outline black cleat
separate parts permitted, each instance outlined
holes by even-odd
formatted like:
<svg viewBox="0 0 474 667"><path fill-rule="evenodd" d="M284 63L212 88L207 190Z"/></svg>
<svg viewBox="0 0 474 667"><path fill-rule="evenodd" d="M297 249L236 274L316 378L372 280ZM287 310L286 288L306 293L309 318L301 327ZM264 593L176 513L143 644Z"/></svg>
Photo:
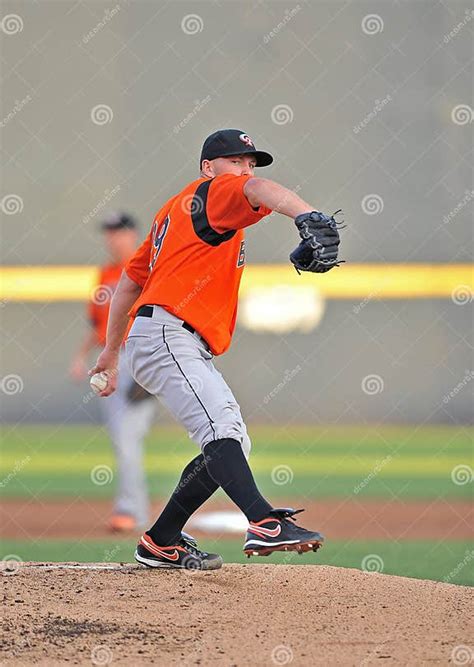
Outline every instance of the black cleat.
<svg viewBox="0 0 474 667"><path fill-rule="evenodd" d="M161 547L155 544L151 538L145 533L140 539L135 552L135 559L140 563L153 568L164 568L194 570L213 570L221 568L223 563L222 557L216 554L209 554L198 549L196 543L193 538L184 534L176 545Z"/></svg>
<svg viewBox="0 0 474 667"><path fill-rule="evenodd" d="M323 545L324 537L317 532L310 531L296 525L288 519L295 521L294 515L305 510L294 510L290 508L277 508L270 511L270 516L256 523L250 521L243 550L248 557L252 555L267 556L275 551L296 551L301 554L310 551L316 551Z"/></svg>

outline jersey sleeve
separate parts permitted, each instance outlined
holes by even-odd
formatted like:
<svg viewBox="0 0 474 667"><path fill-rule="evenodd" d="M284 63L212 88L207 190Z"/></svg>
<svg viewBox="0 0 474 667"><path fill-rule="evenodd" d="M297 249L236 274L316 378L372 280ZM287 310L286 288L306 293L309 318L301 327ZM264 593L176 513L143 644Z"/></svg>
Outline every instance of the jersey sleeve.
<svg viewBox="0 0 474 667"><path fill-rule="evenodd" d="M258 222L265 216L273 212L269 208L261 206L257 209L253 208L244 194L244 185L252 176L236 176L232 174L224 174L213 179L209 188L206 204L206 211L210 226L218 233L245 228Z"/></svg>
<svg viewBox="0 0 474 667"><path fill-rule="evenodd" d="M150 230L149 234L125 266L124 269L129 278L142 287L145 285L149 275L149 267L151 252L151 243L152 231Z"/></svg>

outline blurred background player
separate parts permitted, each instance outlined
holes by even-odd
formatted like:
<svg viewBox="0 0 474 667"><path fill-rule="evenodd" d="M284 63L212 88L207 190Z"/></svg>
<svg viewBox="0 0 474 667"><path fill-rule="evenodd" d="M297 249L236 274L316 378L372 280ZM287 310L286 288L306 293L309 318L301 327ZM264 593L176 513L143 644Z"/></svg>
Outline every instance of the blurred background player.
<svg viewBox="0 0 474 667"><path fill-rule="evenodd" d="M114 532L127 532L142 528L148 523L149 503L143 464L143 442L153 420L155 404L152 396L135 383L129 372L123 349L119 358L117 391L106 401L99 401L102 418L111 440L116 458L117 476L117 488L113 512L107 527ZM75 381L82 382L87 378L88 358L91 351L104 346L111 298L119 281L123 268L135 251L138 244L137 224L131 215L121 212L110 212L102 222L101 229L109 261L98 270L97 282L87 306L88 318L90 325L71 364L70 375Z"/></svg>

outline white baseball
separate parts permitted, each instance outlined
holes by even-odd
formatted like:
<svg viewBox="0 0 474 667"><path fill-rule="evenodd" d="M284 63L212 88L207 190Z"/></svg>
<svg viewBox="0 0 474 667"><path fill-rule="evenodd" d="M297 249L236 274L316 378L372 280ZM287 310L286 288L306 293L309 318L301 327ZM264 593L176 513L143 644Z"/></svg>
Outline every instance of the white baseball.
<svg viewBox="0 0 474 667"><path fill-rule="evenodd" d="M90 379L90 385L93 391L97 394L101 392L106 389L108 382L107 376L105 372L100 372L93 375Z"/></svg>

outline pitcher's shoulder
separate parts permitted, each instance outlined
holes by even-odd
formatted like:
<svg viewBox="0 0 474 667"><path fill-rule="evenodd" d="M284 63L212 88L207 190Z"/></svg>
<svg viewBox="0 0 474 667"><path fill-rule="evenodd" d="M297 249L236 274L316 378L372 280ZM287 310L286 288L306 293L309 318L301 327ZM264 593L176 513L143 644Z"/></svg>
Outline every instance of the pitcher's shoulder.
<svg viewBox="0 0 474 667"><path fill-rule="evenodd" d="M186 185L183 188L176 196L177 197L187 194L190 192L194 192L201 184L207 181L212 181L212 178L204 177L200 177L191 181Z"/></svg>

